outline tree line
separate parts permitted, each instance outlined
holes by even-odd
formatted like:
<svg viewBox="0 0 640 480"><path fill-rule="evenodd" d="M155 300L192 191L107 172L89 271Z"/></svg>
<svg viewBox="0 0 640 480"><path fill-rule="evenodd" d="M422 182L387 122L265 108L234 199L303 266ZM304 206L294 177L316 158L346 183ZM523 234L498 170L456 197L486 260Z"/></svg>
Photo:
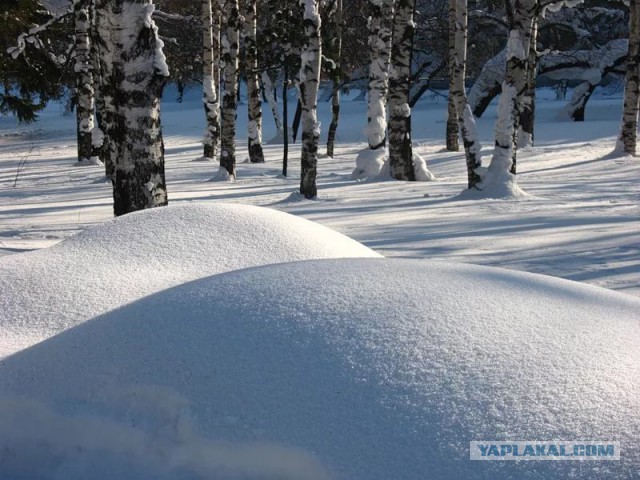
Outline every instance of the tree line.
<svg viewBox="0 0 640 480"><path fill-rule="evenodd" d="M15 113L21 121L33 121L49 99L61 96L59 85L73 85L79 163L93 163L98 156L113 186L115 215L167 204L160 102L165 83L175 82L180 93L190 83L201 82L206 124L201 158L220 161L215 179L233 181L236 175L237 104L240 81L246 83L248 107L248 150L251 163L264 163L262 140L263 103L269 106L284 147L283 172L286 176L289 143L301 129L301 166L300 193L307 198L315 198L320 131L317 115L321 79L329 82L332 117L325 151L332 157L340 116L340 91L345 88L361 88L367 99L366 148L357 155L354 179L388 174L396 180L412 181L433 179L424 161L412 151L411 110L422 94L439 81L448 84L448 117L444 139L448 150L464 149L469 189L509 193L517 189L517 151L534 141L535 94L538 75L576 83L569 116L584 120L584 108L595 87L610 73L625 76L624 112L617 150L635 156L638 107L640 100L640 31L637 0L631 0L627 8L623 3L582 0L204 0L200 4L170 0L77 0L62 2L56 12L36 0L2 0L7 28L1 37L6 51L0 56L3 86L0 96L0 111ZM483 166L475 119L498 93L499 99L494 152L487 167ZM290 132L286 98L292 88L298 93L298 106ZM467 95L468 78L477 78Z"/></svg>

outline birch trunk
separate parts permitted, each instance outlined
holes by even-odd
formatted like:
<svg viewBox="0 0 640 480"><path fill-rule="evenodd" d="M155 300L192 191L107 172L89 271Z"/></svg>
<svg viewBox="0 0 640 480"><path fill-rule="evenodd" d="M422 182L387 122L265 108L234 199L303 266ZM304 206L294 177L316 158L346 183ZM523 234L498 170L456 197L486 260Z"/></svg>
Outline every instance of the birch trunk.
<svg viewBox="0 0 640 480"><path fill-rule="evenodd" d="M515 183L517 135L519 124L519 116L520 108L518 100L522 95L526 87L527 71L527 64L530 46L532 21L536 7L536 0L510 0L510 31L506 54L507 66L498 108L498 117L495 129L495 151L489 168L489 172L494 180L506 186Z"/></svg>
<svg viewBox="0 0 640 480"><path fill-rule="evenodd" d="M481 180L476 170L481 166L481 147L477 133L476 122L467 99L465 88L467 49L467 37L468 9L467 0L450 0L450 6L454 10L449 12L454 16L453 50L450 54L450 73L451 77L450 90L450 97L453 101L459 125L459 130L462 136L464 146L468 177L468 189L475 188Z"/></svg>
<svg viewBox="0 0 640 480"><path fill-rule="evenodd" d="M220 107L218 95L219 89L219 71L217 67L220 45L219 37L220 33L218 6L211 0L204 0L202 5L203 33L203 99L206 121L206 125L203 140L203 156L205 160L215 160L217 156L217 150L220 137Z"/></svg>
<svg viewBox="0 0 640 480"><path fill-rule="evenodd" d="M341 72L342 36L343 9L342 0L336 0L336 10L334 14L336 29L336 36L332 47L335 58L335 64L332 71L333 88L332 103L332 120L328 131L327 150L327 154L330 158L334 156L335 140L340 114L340 94Z"/></svg>
<svg viewBox="0 0 640 480"><path fill-rule="evenodd" d="M528 147L532 147L534 143L535 109L536 82L537 78L538 66L537 38L538 30L538 16L535 16L533 20L527 67L527 73L526 86L523 95L520 116L520 130L518 134L518 141L520 148Z"/></svg>
<svg viewBox="0 0 640 480"><path fill-rule="evenodd" d="M108 154L115 164L113 183L114 201L114 212L116 216L143 209L167 205L167 196L164 169L164 147L160 119L160 97L166 79L169 73L162 50L163 45L157 35L157 28L152 19L154 7L150 0L97 0L96 15L99 35L102 72L101 82L105 104L105 125Z"/></svg>
<svg viewBox="0 0 640 480"><path fill-rule="evenodd" d="M368 114L366 132L370 151L385 148L387 135L386 100L388 89L388 80L391 51L392 31L391 24L394 14L394 0L371 0L371 15L369 23L369 38L370 62L368 92Z"/></svg>
<svg viewBox="0 0 640 480"><path fill-rule="evenodd" d="M638 125L638 113L640 105L640 0L630 0L629 5L629 43L627 61L627 69L625 81L624 102L622 125L621 131L616 150L621 151L629 155L636 156L637 131Z"/></svg>
<svg viewBox="0 0 640 480"><path fill-rule="evenodd" d="M317 193L316 179L317 171L317 155L320 133L320 125L317 118L317 98L320 76L322 47L321 36L321 20L319 12L319 0L300 0L304 8L303 19L305 34L305 41L301 57L301 68L299 76L300 88L302 135L301 176L300 193L309 199L316 197Z"/></svg>
<svg viewBox="0 0 640 480"><path fill-rule="evenodd" d="M258 66L258 54L256 37L257 27L257 23L256 0L245 0L245 10L244 15L245 19L244 32L246 67L245 73L247 81L248 109L248 147L250 163L265 163L262 145L262 109L260 93Z"/></svg>
<svg viewBox="0 0 640 480"><path fill-rule="evenodd" d="M74 4L75 52L76 96L77 142L78 162L87 164L91 161L93 149L92 140L92 131L94 127L94 83L91 59L91 45L90 34L91 30L89 4L89 0L81 0Z"/></svg>
<svg viewBox="0 0 640 480"><path fill-rule="evenodd" d="M398 180L416 181L413 163L413 155L411 135L411 110L409 104L412 44L415 27L413 20L415 5L415 1L409 0L397 0L394 19L388 100L390 116L389 127L389 157L390 173L392 177Z"/></svg>
<svg viewBox="0 0 640 480"><path fill-rule="evenodd" d="M457 26L456 27L458 3L457 0L449 0L448 5L448 39L449 59L449 92L446 131L446 149L449 151L459 151L459 145L458 138L460 132L458 110L453 95L458 83L458 79L454 77L458 74L456 67L460 67L456 63L460 56L457 49L460 47L456 42L456 38Z"/></svg>
<svg viewBox="0 0 640 480"><path fill-rule="evenodd" d="M220 170L217 178L234 181L236 176L236 145L235 141L237 113L239 37L240 20L239 15L239 5L237 0L225 0L223 4L222 39L221 67L224 78L224 83L222 109L222 126L221 143Z"/></svg>
<svg viewBox="0 0 640 480"><path fill-rule="evenodd" d="M276 94L276 89L275 84L269 75L265 70L262 74L262 84L264 88L266 99L270 106L274 120L277 132L277 137L281 136L283 131L283 121L280 116L277 105Z"/></svg>

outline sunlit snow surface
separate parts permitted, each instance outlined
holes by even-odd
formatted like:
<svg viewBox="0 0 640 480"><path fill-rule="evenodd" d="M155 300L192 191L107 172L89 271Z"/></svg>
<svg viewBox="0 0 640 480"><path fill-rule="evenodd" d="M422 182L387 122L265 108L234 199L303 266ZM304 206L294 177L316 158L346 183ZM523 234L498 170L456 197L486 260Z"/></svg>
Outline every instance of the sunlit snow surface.
<svg viewBox="0 0 640 480"><path fill-rule="evenodd" d="M5 359L0 368L0 477L7 478L79 479L332 478L341 479L625 479L638 478L640 433L640 349L640 299L554 278L474 266L401 259L339 259L279 264L216 275L160 292L103 315ZM589 440L620 441L623 459L618 462L470 462L469 441L494 440Z"/></svg>
<svg viewBox="0 0 640 480"><path fill-rule="evenodd" d="M0 257L0 357L41 340L88 319L139 298L188 281L231 270L274 263L300 260L345 257L370 257L379 255L355 241L314 222L271 209L252 206L223 204L207 205L184 204L130 214L89 229L52 247L33 252Z"/></svg>

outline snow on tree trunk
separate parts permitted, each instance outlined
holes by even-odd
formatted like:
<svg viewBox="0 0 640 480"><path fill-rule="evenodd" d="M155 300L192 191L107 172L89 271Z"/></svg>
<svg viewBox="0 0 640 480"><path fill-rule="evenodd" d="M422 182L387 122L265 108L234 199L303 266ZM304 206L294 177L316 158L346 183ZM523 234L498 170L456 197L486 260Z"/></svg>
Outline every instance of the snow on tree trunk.
<svg viewBox="0 0 640 480"><path fill-rule="evenodd" d="M220 137L220 108L218 95L219 89L219 73L217 67L219 52L219 38L220 32L218 6L213 3L217 0L203 0L202 8L203 32L203 99L206 122L203 140L203 159L208 160L216 160L217 150Z"/></svg>
<svg viewBox="0 0 640 480"><path fill-rule="evenodd" d="M94 127L94 84L91 60L90 19L89 0L81 0L74 4L75 50L75 64L74 69L76 76L76 106L78 163L95 163L96 159L92 161L93 144L92 139L92 131Z"/></svg>
<svg viewBox="0 0 640 480"><path fill-rule="evenodd" d="M224 78L224 84L222 108L222 124L220 168L216 179L234 181L236 176L236 146L235 141L237 113L239 37L240 20L239 15L239 5L237 0L221 0L221 6L223 10L222 32L221 43L222 47L221 60L221 66Z"/></svg>
<svg viewBox="0 0 640 480"><path fill-rule="evenodd" d="M520 129L518 133L518 143L520 148L531 147L534 145L535 107L536 84L538 68L537 36L538 32L538 16L536 15L532 21L531 36L527 68L527 73L526 86L523 93L519 124L520 124Z"/></svg>
<svg viewBox="0 0 640 480"><path fill-rule="evenodd" d="M456 24L457 0L449 0L448 5L448 21L449 79L449 92L446 131L446 149L449 151L459 151L459 144L458 140L459 134L459 119L453 93L457 79L453 77L457 74L456 69L456 58L458 55L456 41Z"/></svg>
<svg viewBox="0 0 640 480"><path fill-rule="evenodd" d="M640 105L640 0L630 0L629 5L629 41L627 61L627 69L625 81L623 115L621 132L619 138L616 150L621 151L629 155L636 156L636 150L638 119L638 113Z"/></svg>
<svg viewBox="0 0 640 480"><path fill-rule="evenodd" d="M90 57L92 71L95 109L95 116L96 124L91 132L92 140L92 155L97 156L105 167L105 176L108 181L112 180L115 169L115 164L111 161L111 157L107 153L107 143L105 140L105 135L104 118L108 115L102 92L102 85L101 81L102 73L102 69L100 57L100 36L98 35L96 17L96 1L89 1L90 30L90 44L91 48Z"/></svg>
<svg viewBox="0 0 640 480"><path fill-rule="evenodd" d="M333 40L332 48L335 59L332 71L333 88L332 103L332 120L328 131L327 150L327 154L330 158L334 156L334 152L336 133L339 121L340 113L340 93L341 71L342 39L342 33L343 13L342 0L336 0L336 10L333 16L336 27L336 36Z"/></svg>
<svg viewBox="0 0 640 480"><path fill-rule="evenodd" d="M536 0L511 0L510 23L510 30L506 57L507 63L506 72L502 87L502 91L498 107L498 117L495 129L495 148L493 157L489 167L484 188L488 187L499 196L513 196L521 193L516 185L516 157L517 137L520 109L518 100L526 88L527 70L527 63L529 52L532 22L536 6Z"/></svg>
<svg viewBox="0 0 640 480"><path fill-rule="evenodd" d="M450 0L450 6L454 10L449 13L454 17L453 26L454 30L452 38L453 48L450 54L450 97L453 101L456 112L456 117L459 122L459 130L462 136L464 146L468 177L468 188L475 188L481 179L476 170L481 166L481 146L477 133L476 122L466 97L465 86L467 51L467 35L468 13L467 0Z"/></svg>
<svg viewBox="0 0 640 480"><path fill-rule="evenodd" d="M485 63L480 74L474 83L470 90L468 98L470 106L475 117L480 118L493 99L500 94L506 69L506 48L505 48Z"/></svg>
<svg viewBox="0 0 640 480"><path fill-rule="evenodd" d="M316 176L317 172L317 155L320 133L320 125L317 118L317 102L320 74L322 48L321 35L321 20L319 12L319 0L300 0L300 4L304 7L303 20L305 35L304 47L301 56L301 67L299 76L300 94L300 99L302 106L301 120L302 126L302 144L300 193L309 199L317 196Z"/></svg>
<svg viewBox="0 0 640 480"><path fill-rule="evenodd" d="M411 58L415 25L413 21L415 2L411 0L398 0L396 4L392 44L391 65L390 65L388 101L390 117L389 126L389 161L391 177L400 180L415 181L416 177L413 163L413 153L411 135L411 109L409 105L409 98L411 67Z"/></svg>
<svg viewBox="0 0 640 480"><path fill-rule="evenodd" d="M587 81L580 84L574 88L571 98L568 104L564 107L559 116L560 119L564 119L569 118L576 122L585 120L585 115L586 105L596 88L598 84L594 84L589 81Z"/></svg>
<svg viewBox="0 0 640 480"><path fill-rule="evenodd" d="M248 108L248 144L249 156L251 163L261 163L265 162L262 145L262 110L259 81L258 64L258 53L256 37L257 25L256 0L245 0L245 9L244 16L245 20L244 29L245 53L246 65L245 72L247 84Z"/></svg>
<svg viewBox="0 0 640 480"><path fill-rule="evenodd" d="M167 195L164 170L164 149L160 118L160 98L165 81L169 74L156 26L152 19L154 6L150 0L97 0L96 11L98 32L100 39L100 61L103 73L101 82L106 109L105 125L108 153L115 164L113 183L114 201L114 212L116 216L143 209L167 205Z"/></svg>
<svg viewBox="0 0 640 480"><path fill-rule="evenodd" d="M371 15L369 19L369 35L368 42L370 58L368 89L368 101L367 124L365 131L369 148L359 153L356 159L356 167L353 172L353 178L363 178L379 175L384 162L387 130L387 123L386 100L388 88L388 77L391 53L392 27L392 22L394 14L394 0L370 0Z"/></svg>

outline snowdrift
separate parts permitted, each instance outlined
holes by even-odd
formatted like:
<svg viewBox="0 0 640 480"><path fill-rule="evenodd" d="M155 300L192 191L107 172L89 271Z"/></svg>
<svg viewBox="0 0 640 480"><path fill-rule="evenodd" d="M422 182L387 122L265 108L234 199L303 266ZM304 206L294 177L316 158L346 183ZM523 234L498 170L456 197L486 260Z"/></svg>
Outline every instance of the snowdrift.
<svg viewBox="0 0 640 480"><path fill-rule="evenodd" d="M323 226L292 215L261 207L226 204L187 204L143 211L117 218L83 232L48 249L0 258L0 357L41 340L90 318L152 293L192 280L236 269L297 260L343 257L371 257L379 255L355 241Z"/></svg>
<svg viewBox="0 0 640 480"><path fill-rule="evenodd" d="M640 466L640 349L640 299L555 278L482 267L400 259L344 259L297 262L236 271L201 279L150 296L91 320L5 359L0 367L0 478L91 479L236 479L469 479L634 478ZM622 442L622 461L470 462L470 440L597 440Z"/></svg>

